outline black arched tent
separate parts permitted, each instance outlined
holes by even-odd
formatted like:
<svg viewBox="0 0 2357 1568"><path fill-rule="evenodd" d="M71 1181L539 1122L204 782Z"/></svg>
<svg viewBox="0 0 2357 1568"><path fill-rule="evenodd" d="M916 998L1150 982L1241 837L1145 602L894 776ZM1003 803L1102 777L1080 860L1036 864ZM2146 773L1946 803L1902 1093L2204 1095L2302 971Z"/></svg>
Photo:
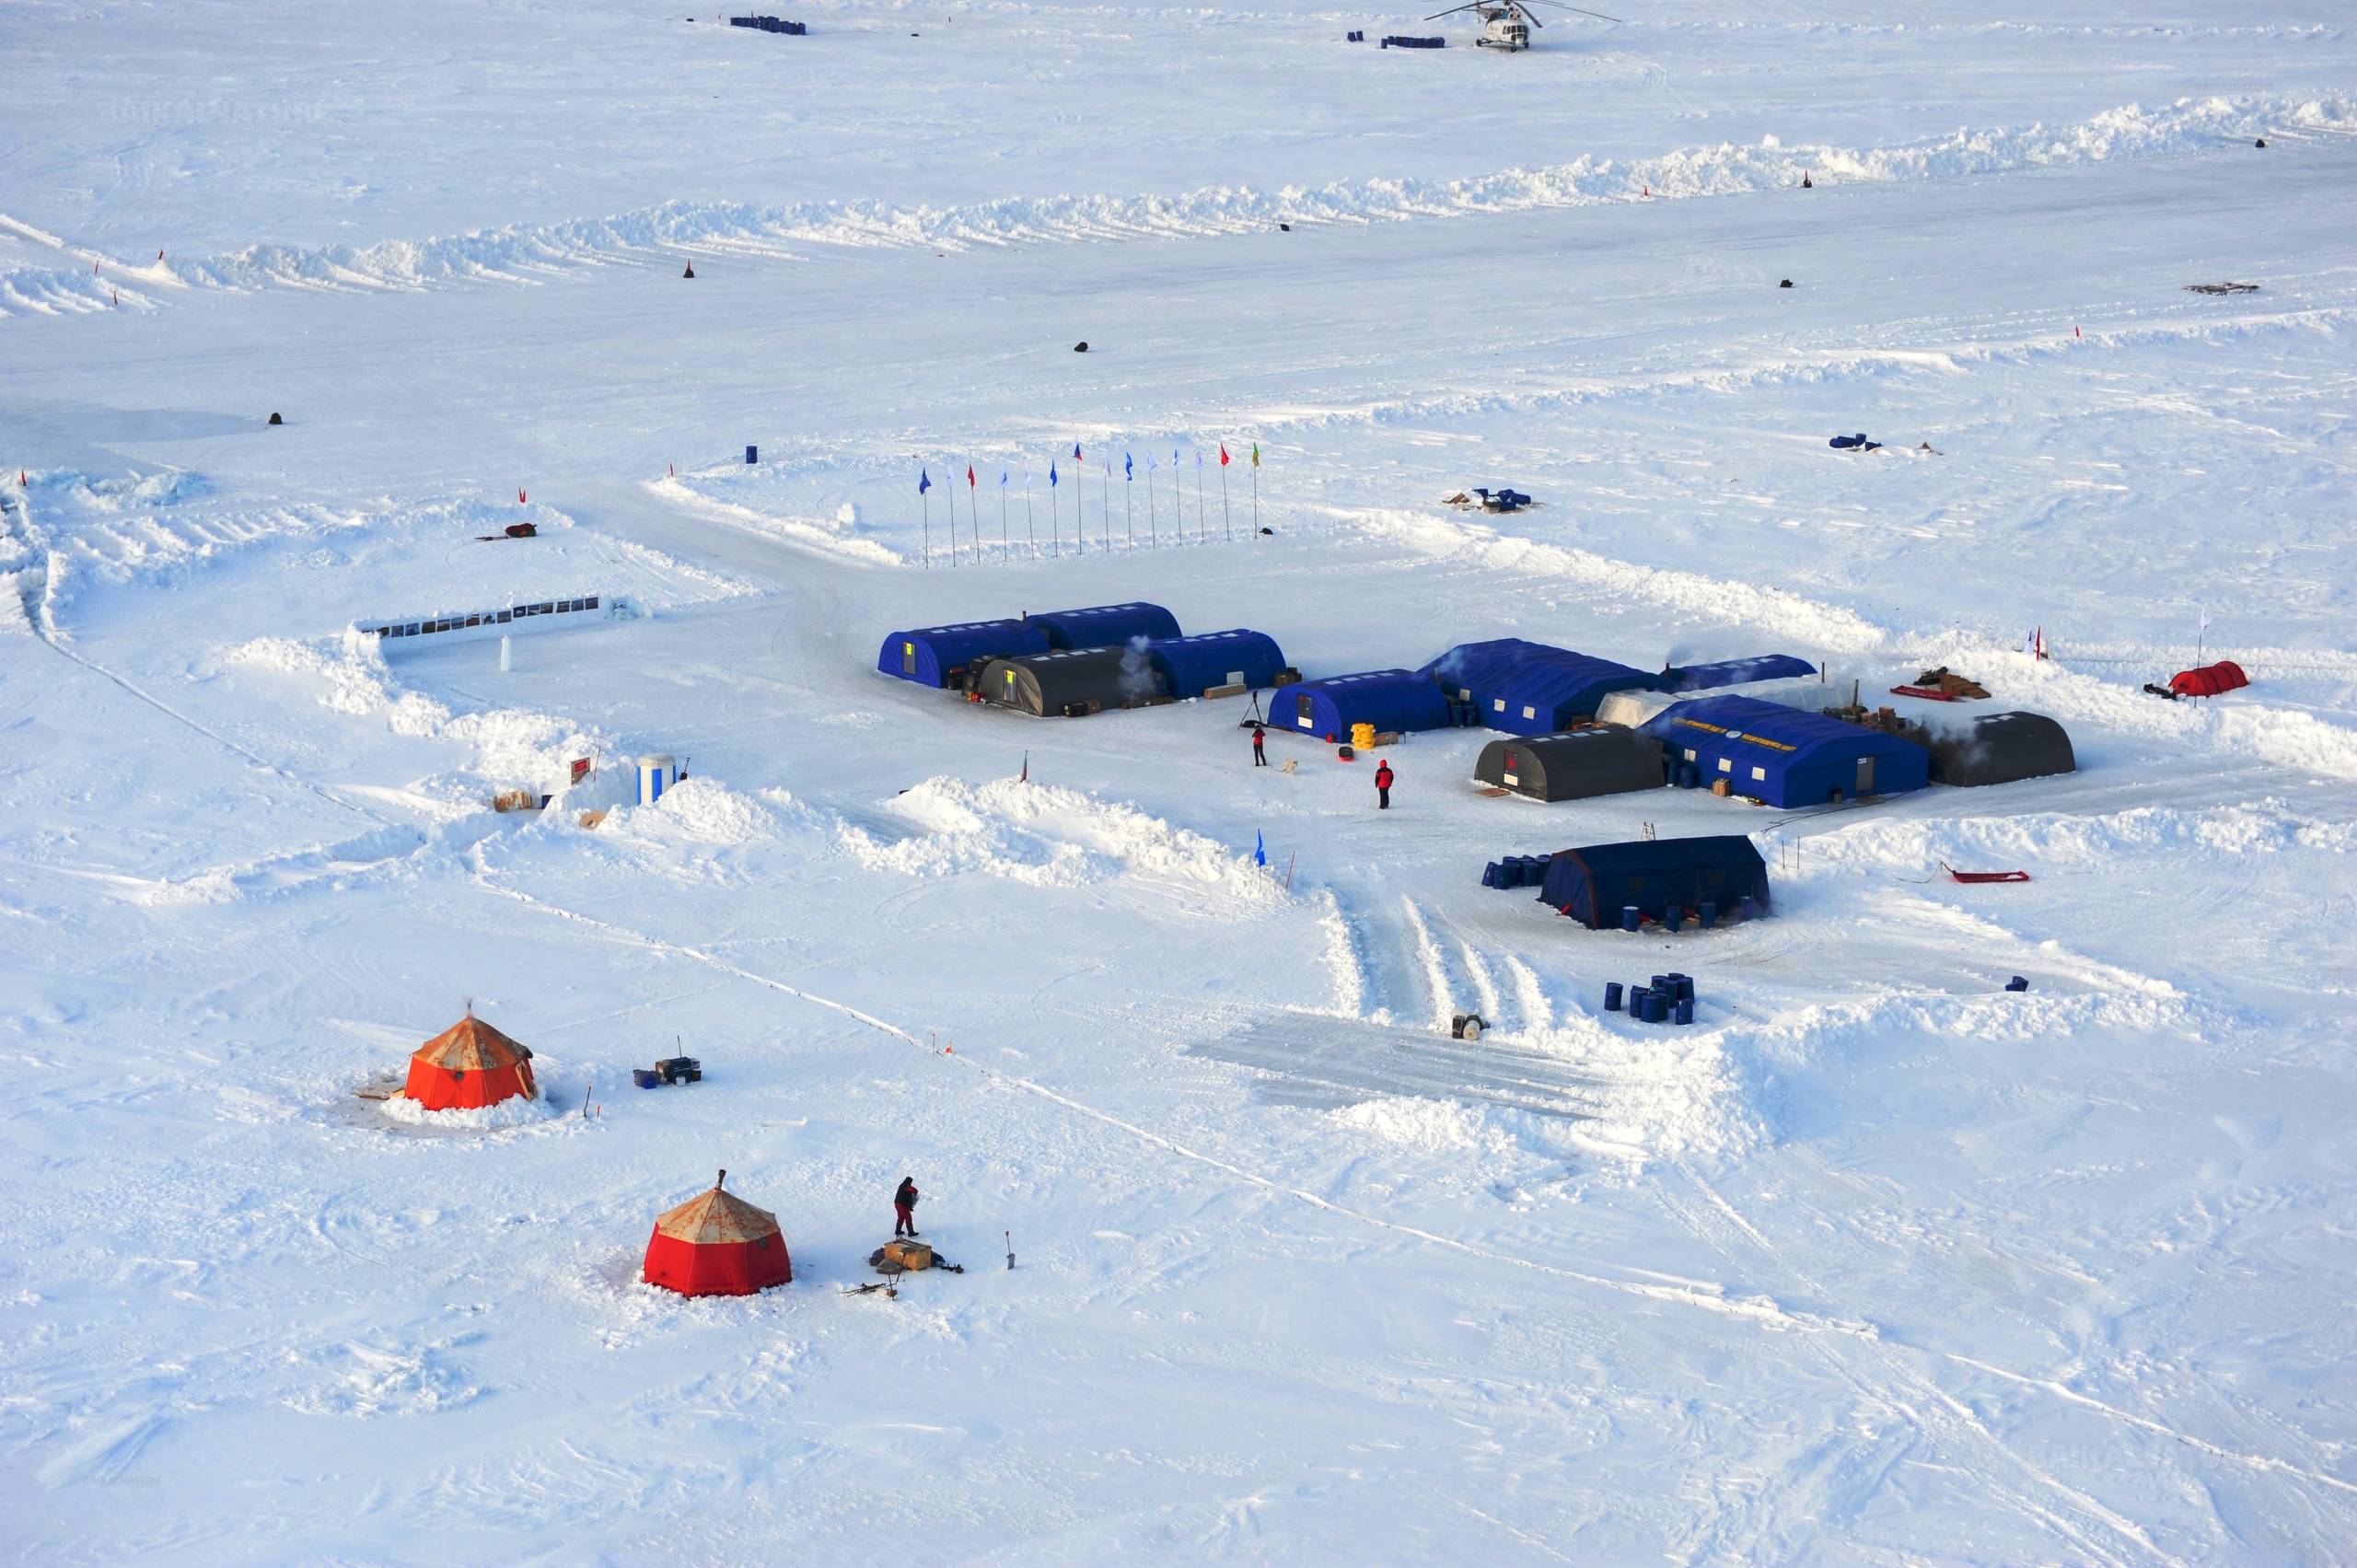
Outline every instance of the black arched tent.
<svg viewBox="0 0 2357 1568"><path fill-rule="evenodd" d="M1951 785L1989 785L2076 771L2074 750L2065 730L2050 716L2022 711L1977 715L1968 726L1932 728L1924 738L1931 755L1930 776L1933 782Z"/></svg>
<svg viewBox="0 0 2357 1568"><path fill-rule="evenodd" d="M983 670L978 691L989 702L1041 716L1081 716L1105 710L1144 705L1166 695L1165 686L1141 647L1114 647L1053 651L1044 654L994 660Z"/></svg>
<svg viewBox="0 0 2357 1568"><path fill-rule="evenodd" d="M1493 740L1485 746L1477 761L1476 777L1480 781L1539 801L1560 801L1662 786L1664 780L1662 746L1655 738L1618 726L1594 726L1550 735Z"/></svg>

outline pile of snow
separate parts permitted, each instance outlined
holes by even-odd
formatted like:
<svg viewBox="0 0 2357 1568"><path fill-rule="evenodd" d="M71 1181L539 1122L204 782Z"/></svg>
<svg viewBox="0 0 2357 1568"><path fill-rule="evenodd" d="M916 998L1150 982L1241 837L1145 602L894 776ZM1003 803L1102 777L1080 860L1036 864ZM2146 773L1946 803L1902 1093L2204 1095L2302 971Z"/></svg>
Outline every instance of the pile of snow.
<svg viewBox="0 0 2357 1568"><path fill-rule="evenodd" d="M545 1090L537 1098L516 1097L487 1107L431 1111L402 1093L380 1103L389 1119L410 1125L446 1131L497 1131L531 1125L559 1118L563 1112L554 1106Z"/></svg>
<svg viewBox="0 0 2357 1568"><path fill-rule="evenodd" d="M1004 779L978 785L948 777L933 777L888 803L886 808L920 830L911 837L886 843L854 823L841 828L842 843L864 865L924 877L975 872L1042 887L1077 887L1135 874L1197 885L1245 903L1271 903L1282 896L1275 883L1248 855L1129 805L1065 787Z"/></svg>

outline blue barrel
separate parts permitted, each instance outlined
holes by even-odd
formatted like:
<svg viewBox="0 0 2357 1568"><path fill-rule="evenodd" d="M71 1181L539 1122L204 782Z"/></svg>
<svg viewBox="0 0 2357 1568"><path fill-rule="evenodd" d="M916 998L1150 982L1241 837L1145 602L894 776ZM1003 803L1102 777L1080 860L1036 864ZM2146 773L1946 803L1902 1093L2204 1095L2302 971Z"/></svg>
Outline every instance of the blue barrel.
<svg viewBox="0 0 2357 1568"><path fill-rule="evenodd" d="M1542 887L1549 862L1548 857L1527 855L1521 857L1525 884L1533 887Z"/></svg>
<svg viewBox="0 0 2357 1568"><path fill-rule="evenodd" d="M1626 999L1626 1011L1632 1020L1640 1022L1646 1021L1645 1016L1652 993L1643 987L1631 986Z"/></svg>
<svg viewBox="0 0 2357 1568"><path fill-rule="evenodd" d="M1690 995L1681 997L1675 1005L1674 1021L1677 1026L1688 1026L1693 1023L1695 1003Z"/></svg>
<svg viewBox="0 0 2357 1568"><path fill-rule="evenodd" d="M1668 931L1675 933L1681 929L1683 912L1679 907L1673 903L1665 910L1663 920Z"/></svg>
<svg viewBox="0 0 2357 1568"><path fill-rule="evenodd" d="M1641 912L1637 905L1624 905L1621 922L1623 931L1634 933L1640 929Z"/></svg>
<svg viewBox="0 0 2357 1568"><path fill-rule="evenodd" d="M1620 1012L1622 1008L1623 988L1621 982L1607 982L1605 986L1604 998L1604 1009L1608 1012Z"/></svg>
<svg viewBox="0 0 2357 1568"><path fill-rule="evenodd" d="M2008 992L2021 992L2025 993L2030 988L2027 980L2024 977L2016 975L2010 980L2005 988Z"/></svg>
<svg viewBox="0 0 2357 1568"><path fill-rule="evenodd" d="M745 460L748 465L754 465L758 463L758 446L749 444L745 448Z"/></svg>
<svg viewBox="0 0 2357 1568"><path fill-rule="evenodd" d="M1658 1024L1666 1020L1669 1005L1667 997L1659 992L1648 992L1644 1018L1645 1022Z"/></svg>
<svg viewBox="0 0 2357 1568"><path fill-rule="evenodd" d="M1671 982L1673 997L1681 1000L1691 1000L1695 993L1692 977L1681 972L1675 972L1667 977Z"/></svg>
<svg viewBox="0 0 2357 1568"><path fill-rule="evenodd" d="M1493 889L1500 886L1498 865L1494 862L1486 864L1481 878L1481 886Z"/></svg>
<svg viewBox="0 0 2357 1568"><path fill-rule="evenodd" d="M1699 766L1693 761L1682 761L1679 766L1679 783L1682 788L1692 789L1700 787L1701 780Z"/></svg>
<svg viewBox="0 0 2357 1568"><path fill-rule="evenodd" d="M1698 911L1698 926L1703 929L1709 929L1714 926L1716 915L1716 902L1705 900L1700 903Z"/></svg>

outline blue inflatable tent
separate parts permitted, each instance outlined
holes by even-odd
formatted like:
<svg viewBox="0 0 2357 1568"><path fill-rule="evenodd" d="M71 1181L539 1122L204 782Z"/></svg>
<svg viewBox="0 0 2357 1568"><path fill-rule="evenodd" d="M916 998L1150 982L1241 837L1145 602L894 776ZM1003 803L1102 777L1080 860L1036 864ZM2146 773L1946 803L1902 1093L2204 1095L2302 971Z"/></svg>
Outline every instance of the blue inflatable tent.
<svg viewBox="0 0 2357 1568"><path fill-rule="evenodd" d="M1551 735L1576 722L1592 719L1604 697L1616 691L1660 688L1662 679L1618 663L1523 639L1502 639L1457 645L1420 669L1439 682L1448 696L1475 709L1480 722L1491 727L1522 735Z"/></svg>
<svg viewBox="0 0 2357 1568"><path fill-rule="evenodd" d="M1683 913L1697 913L1704 901L1715 905L1714 919L1724 921L1769 911L1770 896L1766 864L1750 840L1743 835L1717 835L1694 838L1633 842L1587 846L1558 852L1548 862L1538 900L1596 930L1620 926L1624 908L1634 905L1644 918L1659 921L1672 906ZM1754 907L1747 912L1742 901L1748 898Z"/></svg>
<svg viewBox="0 0 2357 1568"><path fill-rule="evenodd" d="M1050 648L1058 650L1113 646L1139 639L1178 638L1182 633L1177 620L1167 609L1150 603L1132 602L1030 614L1028 621L1044 629Z"/></svg>
<svg viewBox="0 0 2357 1568"><path fill-rule="evenodd" d="M1758 681L1807 678L1819 674L1816 666L1795 656L1783 655L1765 655L1678 668L1668 671L1671 691L1682 691L1708 690Z"/></svg>
<svg viewBox="0 0 2357 1568"><path fill-rule="evenodd" d="M996 620L893 633L886 638L878 654L878 671L934 688L946 687L961 670L980 671L992 658L1048 652L1049 645L1044 630L1036 623L1014 620Z"/></svg>
<svg viewBox="0 0 2357 1568"><path fill-rule="evenodd" d="M1281 647L1266 634L1243 628L1147 642L1145 655L1173 697L1197 697L1206 690L1238 683L1250 688L1270 687L1285 663Z"/></svg>
<svg viewBox="0 0 2357 1568"><path fill-rule="evenodd" d="M1779 807L1808 807L1870 795L1888 795L1922 788L1927 784L1930 757L1925 748L1902 738L1776 703L1740 695L1693 698L1671 705L1639 726L1671 749L1672 759L1696 763L1702 786L1724 778L1731 792Z"/></svg>
<svg viewBox="0 0 2357 1568"><path fill-rule="evenodd" d="M1270 724L1274 727L1310 734L1330 741L1348 742L1353 723L1372 723L1379 732L1403 732L1447 727L1451 722L1447 702L1439 687L1425 677L1401 668L1350 674L1279 688L1270 700Z"/></svg>

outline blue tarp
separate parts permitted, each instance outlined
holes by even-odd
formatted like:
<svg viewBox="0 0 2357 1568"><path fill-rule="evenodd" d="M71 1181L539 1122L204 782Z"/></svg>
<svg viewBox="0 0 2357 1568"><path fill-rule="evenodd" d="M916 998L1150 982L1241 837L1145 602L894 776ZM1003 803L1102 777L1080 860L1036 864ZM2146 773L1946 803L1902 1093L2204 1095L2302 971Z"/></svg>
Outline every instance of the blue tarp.
<svg viewBox="0 0 2357 1568"><path fill-rule="evenodd" d="M1523 639L1499 639L1458 645L1423 666L1420 672L1433 677L1452 699L1474 705L1479 720L1491 727L1526 736L1560 732L1573 723L1592 718L1603 698L1615 691L1660 688L1662 678L1618 663Z"/></svg>
<svg viewBox="0 0 2357 1568"><path fill-rule="evenodd" d="M1805 660L1788 655L1766 655L1681 667L1668 670L1671 691L1682 691L1708 690L1763 680L1805 678L1818 674L1817 668Z"/></svg>
<svg viewBox="0 0 2357 1568"><path fill-rule="evenodd" d="M1245 629L1231 630L1148 642L1145 648L1147 657L1173 697L1196 697L1205 690L1228 684L1232 676L1240 676L1247 687L1264 688L1273 684L1277 671L1286 667L1281 647L1267 634Z"/></svg>
<svg viewBox="0 0 2357 1568"><path fill-rule="evenodd" d="M1704 901L1713 903L1718 920L1733 920L1745 912L1741 900L1751 898L1755 913L1766 913L1771 900L1765 862L1748 838L1740 835L1713 836L1601 844L1561 851L1549 860L1538 900L1596 930L1619 926L1624 906L1635 905L1644 916L1659 921L1669 908L1694 913Z"/></svg>
<svg viewBox="0 0 2357 1568"><path fill-rule="evenodd" d="M891 633L878 651L877 669L884 673L935 688L946 686L953 671L969 668L978 671L990 658L1044 653L1050 649L1046 633L1036 621L997 620Z"/></svg>
<svg viewBox="0 0 2357 1568"><path fill-rule="evenodd" d="M1112 646L1139 639L1175 639L1183 635L1178 623L1168 610L1147 602L1132 602L1030 614L1029 621L1044 629L1051 649L1071 649Z"/></svg>
<svg viewBox="0 0 2357 1568"><path fill-rule="evenodd" d="M1439 687L1422 675L1402 669L1387 669L1336 677L1280 688L1270 699L1270 723L1276 727L1316 736L1332 741L1348 742L1353 723L1372 723L1379 732L1403 732L1447 727L1451 722L1448 704Z"/></svg>
<svg viewBox="0 0 2357 1568"><path fill-rule="evenodd" d="M1872 794L1887 795L1923 787L1928 782L1929 752L1922 747L1902 738L1776 703L1739 695L1692 698L1671 705L1639 726L1671 749L1673 757L1697 762L1703 787L1725 778L1732 792L1780 807L1805 807Z"/></svg>

